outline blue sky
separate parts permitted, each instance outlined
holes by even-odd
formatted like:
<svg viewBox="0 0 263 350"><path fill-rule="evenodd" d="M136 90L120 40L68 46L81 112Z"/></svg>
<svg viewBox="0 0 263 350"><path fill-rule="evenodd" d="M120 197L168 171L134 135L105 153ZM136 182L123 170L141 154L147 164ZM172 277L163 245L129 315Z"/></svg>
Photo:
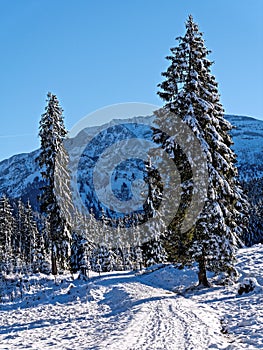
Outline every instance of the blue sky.
<svg viewBox="0 0 263 350"><path fill-rule="evenodd" d="M191 13L204 35L208 49L212 50L211 59L215 61L213 72L218 82L223 104L227 113L247 115L263 119L263 0L217 0L211 1L183 0L110 0L0 0L0 43L1 47L0 64L1 123L0 140L0 160L17 153L27 152L37 148L39 144L37 135L40 116L44 111L46 95L49 90L57 95L65 112L65 122L68 129L89 113L104 106L124 102L142 102L161 105L162 101L158 98L156 85L162 81L161 73L169 66L165 58L170 48L176 45L175 38L185 32L184 22Z"/></svg>

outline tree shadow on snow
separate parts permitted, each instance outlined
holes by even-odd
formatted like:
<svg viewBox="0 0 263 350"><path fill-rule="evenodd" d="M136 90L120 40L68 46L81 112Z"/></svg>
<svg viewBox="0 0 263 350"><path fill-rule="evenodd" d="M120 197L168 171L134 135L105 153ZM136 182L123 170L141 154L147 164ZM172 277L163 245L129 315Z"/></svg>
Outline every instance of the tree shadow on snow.
<svg viewBox="0 0 263 350"><path fill-rule="evenodd" d="M167 299L174 299L179 296L173 294L158 296L147 297L142 299L136 300L132 299L132 296L123 289L118 287L114 287L108 292L104 295L104 299L99 302L100 305L106 305L110 308L109 312L102 316L109 318L113 316L117 316L122 314L128 311L132 311L133 315L134 314L141 310L138 306L152 302Z"/></svg>
<svg viewBox="0 0 263 350"><path fill-rule="evenodd" d="M24 309L46 305L67 304L77 302L85 302L92 301L93 297L90 293L91 290L96 290L96 288L113 286L112 290L108 293L105 294L105 298L103 299L106 305L112 303L111 298L116 298L116 306L123 305L118 307L119 311L123 308L126 310L131 301L128 296L128 295L120 286L123 284L137 283L147 285L151 287L159 289L161 288L171 296L177 297L177 295L172 293L170 289L153 283L144 278L145 275L138 275L133 271L123 271L125 272L108 273L104 273L100 276L93 276L86 280L81 279L69 280L66 278L56 282L51 280L41 280L38 287L34 289L32 286L30 290L24 292L22 297L16 297L13 302L1 303L0 307L2 311L12 311L16 309ZM113 310L117 310L113 304L109 305ZM135 303L140 303L147 302L146 298L144 302L136 301L133 306L136 306ZM150 297L148 301L155 300Z"/></svg>

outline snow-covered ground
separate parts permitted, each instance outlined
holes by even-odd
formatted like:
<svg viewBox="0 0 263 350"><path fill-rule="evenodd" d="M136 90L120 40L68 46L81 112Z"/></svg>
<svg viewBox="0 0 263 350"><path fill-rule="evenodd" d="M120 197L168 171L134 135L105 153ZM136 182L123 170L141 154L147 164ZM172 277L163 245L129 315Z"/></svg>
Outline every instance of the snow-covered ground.
<svg viewBox="0 0 263 350"><path fill-rule="evenodd" d="M43 275L29 277L20 283L10 281L0 286L0 295L3 302L0 306L0 349L77 349L148 350L167 349L176 350L185 349L189 350L224 349L263 349L263 279L262 275L263 263L263 245L258 245L251 248L239 250L237 267L241 275L240 281L251 279L256 287L253 291L247 294L238 295L239 283L226 287L214 284L211 289L203 290L186 289L192 284L196 283L196 272L191 269L180 270L168 265L145 273L119 272L105 273L99 276L94 272L88 281L73 279L68 275L59 277L56 281ZM12 296L13 302L6 296L7 291Z"/></svg>

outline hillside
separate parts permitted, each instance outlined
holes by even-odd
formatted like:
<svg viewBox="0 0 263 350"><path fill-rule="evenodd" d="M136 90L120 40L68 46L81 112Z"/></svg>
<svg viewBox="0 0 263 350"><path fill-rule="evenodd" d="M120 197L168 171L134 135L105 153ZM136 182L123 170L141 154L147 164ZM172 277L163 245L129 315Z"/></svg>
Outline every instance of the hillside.
<svg viewBox="0 0 263 350"><path fill-rule="evenodd" d="M263 349L263 335L262 331L263 317L262 293L263 289L262 271L263 267L263 245L239 250L237 268L240 275L238 283L225 287L214 280L212 288L207 290L195 290L187 288L196 282L195 268L179 270L171 265L163 265L138 273L127 271L98 274L92 273L89 280L72 279L70 275L61 275L54 281L53 277L39 274L28 277L15 284L10 277L6 282L1 284L1 295L3 303L0 310L0 348L10 350L31 348L35 350L47 348L51 349L134 350L164 349L178 350L189 349L195 350L216 349L240 350L245 349ZM240 284L246 279L252 280L255 289L247 294L239 295Z"/></svg>
<svg viewBox="0 0 263 350"><path fill-rule="evenodd" d="M241 179L247 181L251 180L253 178L259 178L263 177L263 121L254 118L241 116L235 116L227 115L226 117L231 123L234 127L232 133L234 144L233 148L238 157L237 159L238 163L239 174Z"/></svg>

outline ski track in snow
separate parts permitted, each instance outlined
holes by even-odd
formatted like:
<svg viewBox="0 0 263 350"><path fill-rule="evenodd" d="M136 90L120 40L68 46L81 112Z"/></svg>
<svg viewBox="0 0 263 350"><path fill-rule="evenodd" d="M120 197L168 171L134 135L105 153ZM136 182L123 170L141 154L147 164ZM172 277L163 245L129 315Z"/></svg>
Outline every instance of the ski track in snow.
<svg viewBox="0 0 263 350"><path fill-rule="evenodd" d="M261 288L257 293L237 297L234 287L228 289L218 286L210 289L187 293L183 296L172 292L173 274L182 282L184 278L192 281L193 271L178 271L168 266L160 270L147 274L137 275L132 272L118 272L106 273L99 277L94 273L89 281L70 280L69 276L61 276L55 285L53 279L40 279L31 284L29 289L22 298L16 297L14 301L0 304L0 349L12 350L21 349L53 349L72 350L76 349L111 350L195 350L218 349L236 350L247 349L261 349L263 344L263 334L262 329L263 313L259 303L262 298ZM243 269L243 275L259 278L262 271L262 259L263 249L255 251L253 257L248 249L243 251L238 263ZM224 319L229 334L222 334L222 325L219 319Z"/></svg>
<svg viewBox="0 0 263 350"><path fill-rule="evenodd" d="M1 322L2 326L0 331L2 339L0 349L95 349L174 349L227 349L227 340L220 332L220 325L215 316L211 315L211 322L216 324L217 332L214 331L215 325L210 329L210 323L206 313L200 311L195 303L177 296L173 293L160 288L155 288L143 283L143 277L137 277L132 274L122 274L117 277L105 276L86 286L87 295L83 297L83 290L74 291L74 295L80 294L79 299L67 303L67 306L57 301L35 307L23 308L3 312ZM130 281L122 282L129 277ZM209 342L213 338L214 345ZM59 294L56 299L59 300Z"/></svg>
<svg viewBox="0 0 263 350"><path fill-rule="evenodd" d="M210 326L207 320L207 315L201 312L193 302L186 300L182 297L176 296L172 293L158 288L158 289L138 283L132 283L125 286L125 292L135 301L129 312L132 314L130 323L127 328L126 319L124 322L126 326L116 339L109 338L101 344L102 349L164 349L190 349L205 349L212 348L210 342L211 336L217 338L217 344L221 347L214 348L226 348L227 342L220 333L220 328L219 321L217 325L219 334L214 334L214 329L210 332ZM215 322L215 318L211 316L212 322ZM196 315L201 313L201 317Z"/></svg>

